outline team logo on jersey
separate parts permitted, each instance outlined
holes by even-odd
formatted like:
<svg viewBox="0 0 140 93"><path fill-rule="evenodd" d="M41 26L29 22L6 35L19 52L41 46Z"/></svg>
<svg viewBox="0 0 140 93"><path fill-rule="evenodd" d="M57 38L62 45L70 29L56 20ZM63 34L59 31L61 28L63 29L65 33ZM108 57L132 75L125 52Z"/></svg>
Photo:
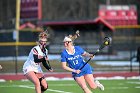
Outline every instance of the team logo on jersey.
<svg viewBox="0 0 140 93"><path fill-rule="evenodd" d="M81 55L77 55L73 57L69 57L68 60L74 60L79 58L80 56L81 58Z"/></svg>

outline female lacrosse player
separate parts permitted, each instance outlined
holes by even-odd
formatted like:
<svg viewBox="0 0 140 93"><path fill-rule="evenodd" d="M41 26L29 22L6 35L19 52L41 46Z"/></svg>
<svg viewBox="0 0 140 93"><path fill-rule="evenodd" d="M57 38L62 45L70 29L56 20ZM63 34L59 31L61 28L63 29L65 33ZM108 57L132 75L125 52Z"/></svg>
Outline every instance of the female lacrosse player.
<svg viewBox="0 0 140 93"><path fill-rule="evenodd" d="M35 86L36 93L43 93L46 89L47 91L48 85L44 77L43 72L41 68L40 63L44 64L43 65L48 71L53 72L53 70L49 64L47 63L48 59L47 56L47 52L48 50L44 47L46 47L47 37L48 34L44 31L45 32L41 32L39 35L38 45L33 47L30 52L28 58L24 64L23 66L23 70L24 74L27 78L28 79L32 82Z"/></svg>
<svg viewBox="0 0 140 93"><path fill-rule="evenodd" d="M82 49L80 46L74 46L73 43L74 39L76 39L79 35L79 33L78 35L76 31L76 35L72 36L73 35L66 36L63 41L64 43L65 48L62 52L61 54L61 58L62 68L68 71L71 71L72 73L72 75L75 80L82 89L83 89L84 93L92 93L90 89L87 87L86 82L87 82L90 87L90 88L95 89L98 87L99 88L102 90L104 90L104 86L99 82L100 81L94 80L94 78L92 74L92 67L88 64L87 64L83 67L84 68L80 70L80 69L85 63L85 62L82 56L94 57L93 56L93 54L90 54ZM67 65L68 63L68 67Z"/></svg>

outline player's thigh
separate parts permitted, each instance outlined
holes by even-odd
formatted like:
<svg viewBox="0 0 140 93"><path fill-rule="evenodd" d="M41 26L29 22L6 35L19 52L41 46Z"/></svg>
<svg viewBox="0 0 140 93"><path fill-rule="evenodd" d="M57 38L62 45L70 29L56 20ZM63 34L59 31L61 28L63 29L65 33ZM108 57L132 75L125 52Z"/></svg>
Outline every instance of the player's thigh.
<svg viewBox="0 0 140 93"><path fill-rule="evenodd" d="M36 75L33 71L28 72L25 76L28 78L26 79L28 79L35 84L40 84L39 81L39 80Z"/></svg>
<svg viewBox="0 0 140 93"><path fill-rule="evenodd" d="M94 78L92 74L88 74L84 76L86 81L89 85L91 88L96 88L97 86L94 81Z"/></svg>
<svg viewBox="0 0 140 93"><path fill-rule="evenodd" d="M44 77L43 73L36 73L37 78L41 78Z"/></svg>
<svg viewBox="0 0 140 93"><path fill-rule="evenodd" d="M88 86L86 86L86 80L85 82L84 76L80 76L82 77L75 77L75 81L79 84L79 86L83 88Z"/></svg>

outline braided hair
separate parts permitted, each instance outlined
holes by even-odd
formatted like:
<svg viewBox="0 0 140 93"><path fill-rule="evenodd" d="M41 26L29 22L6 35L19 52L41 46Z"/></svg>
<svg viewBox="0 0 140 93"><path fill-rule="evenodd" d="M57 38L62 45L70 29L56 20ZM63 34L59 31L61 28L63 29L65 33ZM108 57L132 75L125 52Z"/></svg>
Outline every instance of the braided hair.
<svg viewBox="0 0 140 93"><path fill-rule="evenodd" d="M70 35L68 36L74 43L74 40L78 38L80 36L79 31L78 29L74 35Z"/></svg>

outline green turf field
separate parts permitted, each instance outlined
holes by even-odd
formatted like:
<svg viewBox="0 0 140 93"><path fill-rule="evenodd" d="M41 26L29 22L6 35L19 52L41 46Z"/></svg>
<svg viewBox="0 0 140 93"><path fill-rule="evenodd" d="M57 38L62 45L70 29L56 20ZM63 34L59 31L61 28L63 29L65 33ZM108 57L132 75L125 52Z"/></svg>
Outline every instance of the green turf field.
<svg viewBox="0 0 140 93"><path fill-rule="evenodd" d="M104 84L105 88L105 91L101 91L98 89L94 90L93 93L140 93L140 80L100 80L100 82ZM33 84L30 82L26 81L22 82L24 81L11 81L13 82L8 81L6 82L0 82L0 93L35 93ZM49 85L49 89L44 93L83 93L81 89L74 81L65 81L67 80L63 81L61 80L59 81L48 81Z"/></svg>

